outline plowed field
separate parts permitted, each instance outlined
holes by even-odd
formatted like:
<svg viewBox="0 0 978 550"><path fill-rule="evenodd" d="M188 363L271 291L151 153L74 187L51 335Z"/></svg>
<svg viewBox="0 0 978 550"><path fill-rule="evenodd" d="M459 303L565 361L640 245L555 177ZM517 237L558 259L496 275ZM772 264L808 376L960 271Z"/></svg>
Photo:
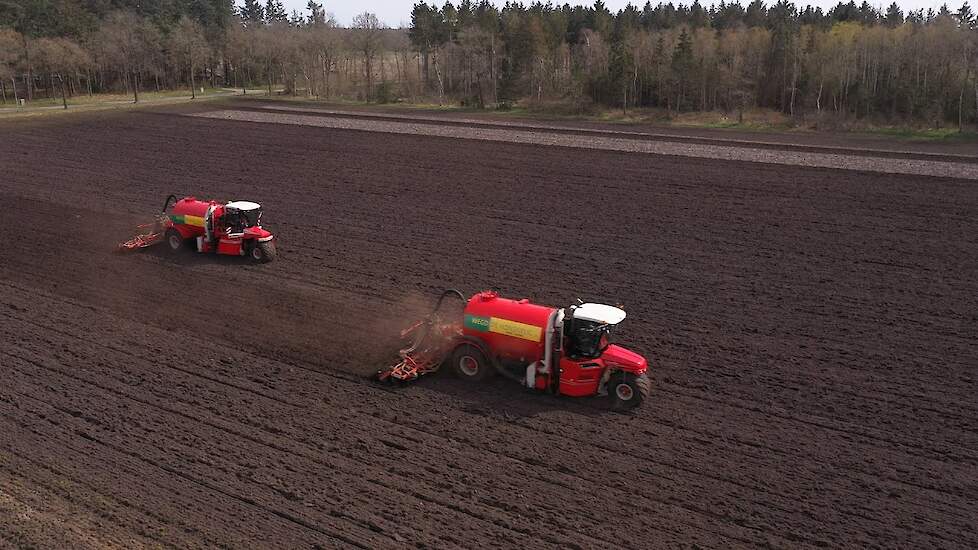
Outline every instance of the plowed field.
<svg viewBox="0 0 978 550"><path fill-rule="evenodd" d="M357 547L361 548L976 547L978 539L978 181L888 172L897 160L915 167L913 155L880 157L878 170L866 169L872 152L852 152L860 171L566 146L508 142L502 137L465 139L301 123L309 114L272 123L191 116L175 109L8 123L0 131L0 547ZM601 399L570 399L529 394L501 378L474 389L444 374L398 390L374 385L364 378L396 357L396 334L448 286L471 292L492 286L509 295L562 306L577 298L624 304L629 314L615 338L651 359L652 397L634 415L611 414ZM146 221L170 193L261 201L281 254L273 264L149 251L122 256L112 250L134 224Z"/></svg>

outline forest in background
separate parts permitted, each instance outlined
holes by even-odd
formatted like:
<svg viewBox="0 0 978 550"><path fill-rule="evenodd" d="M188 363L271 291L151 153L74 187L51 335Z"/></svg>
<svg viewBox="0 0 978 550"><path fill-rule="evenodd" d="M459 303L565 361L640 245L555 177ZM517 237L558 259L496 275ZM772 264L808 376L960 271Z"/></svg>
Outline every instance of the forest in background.
<svg viewBox="0 0 978 550"><path fill-rule="evenodd" d="M978 21L967 1L956 9L904 11L895 3L883 12L866 3L840 3L827 11L782 0L770 5L756 0L745 6L739 3L630 5L614 14L600 0L589 6L507 3L499 8L488 1L414 5L409 29L389 29L370 12L356 16L349 27L339 26L323 5L310 0L304 13L287 13L280 0L246 0L238 7L229 0L0 0L0 98L2 102L123 91L137 98L140 91L209 87L264 88L266 92L375 102L430 101L500 109L521 102L564 105L571 110L656 108L672 113L711 111L739 113L756 108L777 110L794 119L856 119L961 127L978 122Z"/></svg>

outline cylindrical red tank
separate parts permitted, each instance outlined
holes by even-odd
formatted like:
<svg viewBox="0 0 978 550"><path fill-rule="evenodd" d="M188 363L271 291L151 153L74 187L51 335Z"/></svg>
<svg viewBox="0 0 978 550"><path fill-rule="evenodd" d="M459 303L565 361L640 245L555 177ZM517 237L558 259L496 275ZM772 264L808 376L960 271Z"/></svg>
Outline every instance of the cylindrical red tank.
<svg viewBox="0 0 978 550"><path fill-rule="evenodd" d="M554 308L534 304L525 299L513 300L499 297L497 293L490 291L485 291L476 294L469 299L464 311L463 335L477 338L485 343L490 352L502 358L527 362L536 361L543 358L547 324Z"/></svg>
<svg viewBox="0 0 978 550"><path fill-rule="evenodd" d="M212 201L202 201L192 197L188 197L178 201L173 205L170 218L174 225L186 239L188 238L204 234L204 219L208 208L212 205L219 205L219 203Z"/></svg>

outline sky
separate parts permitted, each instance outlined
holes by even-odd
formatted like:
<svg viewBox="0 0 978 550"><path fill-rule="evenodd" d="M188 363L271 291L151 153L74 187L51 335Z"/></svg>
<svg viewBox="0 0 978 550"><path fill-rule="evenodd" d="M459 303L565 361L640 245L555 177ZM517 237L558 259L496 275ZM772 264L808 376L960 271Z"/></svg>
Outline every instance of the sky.
<svg viewBox="0 0 978 550"><path fill-rule="evenodd" d="M325 0L326 11L333 14L340 25L348 26L355 15L367 11L376 14L381 21L391 27L408 26L410 22L410 13L416 0ZM945 0L896 0L904 11L931 8L938 9ZM839 0L794 0L795 4L801 6L809 4L827 9L837 4ZM283 0L287 11L297 10L305 16L307 0ZM616 12L627 4L629 0L604 0L610 11ZM552 0L554 4L561 5L565 3L575 4L582 3L589 5L594 1L577 2L570 0ZM956 11L964 0L951 0L947 2L952 11ZM885 8L893 1L870 0L870 3ZM708 6L712 3L719 3L719 0L700 0L701 4ZM639 7L643 6L646 0L632 0L632 3ZM671 0L675 3L690 4L693 0ZM506 0L495 0L496 5L502 5ZM436 5L441 6L445 0L436 0ZM524 0L524 4L529 5L534 0ZM746 5L751 0L741 0L741 4ZM770 5L776 0L765 2ZM654 6L659 0L652 0ZM973 7L976 3L974 0L970 3ZM244 2L237 0L238 5ZM862 0L857 0L858 5Z"/></svg>

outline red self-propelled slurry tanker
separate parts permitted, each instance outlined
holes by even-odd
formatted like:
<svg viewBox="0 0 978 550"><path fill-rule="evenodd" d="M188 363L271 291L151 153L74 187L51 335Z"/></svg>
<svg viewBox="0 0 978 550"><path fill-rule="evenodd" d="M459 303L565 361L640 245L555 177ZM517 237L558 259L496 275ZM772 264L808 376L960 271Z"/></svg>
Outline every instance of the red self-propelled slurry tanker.
<svg viewBox="0 0 978 550"><path fill-rule="evenodd" d="M456 289L444 292L432 314L403 332L403 336L413 334L414 338L410 346L401 351L401 362L377 374L378 380L407 382L437 370L445 363L461 378L477 382L497 372L517 380L528 388L560 395L579 396L608 395L613 409L621 410L636 407L648 396L651 384L647 374L648 364L645 357L609 342L610 331L627 317L622 309L608 305L582 302L563 308L544 306L525 299L514 300L501 297L494 291L479 292L467 300ZM465 302L461 318L445 319L441 310L443 299L454 295Z"/></svg>
<svg viewBox="0 0 978 550"><path fill-rule="evenodd" d="M199 200L192 196L177 200L173 194L166 199L162 212L154 223L140 226L141 233L120 245L120 249L127 250L142 248L165 242L172 253L191 247L198 252L237 256L247 256L259 262L270 262L277 256L274 236L261 226L262 210L258 203L243 201L224 202Z"/></svg>

